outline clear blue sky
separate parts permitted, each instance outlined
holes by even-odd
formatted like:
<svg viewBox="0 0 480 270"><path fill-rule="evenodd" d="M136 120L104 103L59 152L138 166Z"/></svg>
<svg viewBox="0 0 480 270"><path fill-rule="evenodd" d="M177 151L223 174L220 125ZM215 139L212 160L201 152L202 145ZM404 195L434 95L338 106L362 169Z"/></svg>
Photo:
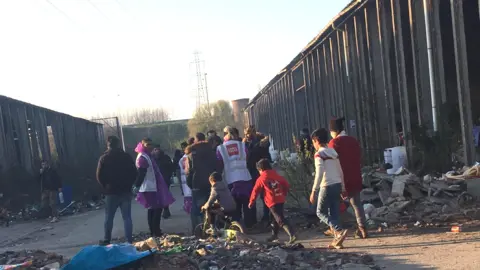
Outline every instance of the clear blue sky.
<svg viewBox="0 0 480 270"><path fill-rule="evenodd" d="M163 107L171 112L173 118L189 118L195 107L194 90L195 85L194 68L191 64L194 50L201 51L207 73L211 100L226 99L251 98L307 44L350 0L197 0L0 0L0 94L77 116L88 117L144 107Z"/></svg>

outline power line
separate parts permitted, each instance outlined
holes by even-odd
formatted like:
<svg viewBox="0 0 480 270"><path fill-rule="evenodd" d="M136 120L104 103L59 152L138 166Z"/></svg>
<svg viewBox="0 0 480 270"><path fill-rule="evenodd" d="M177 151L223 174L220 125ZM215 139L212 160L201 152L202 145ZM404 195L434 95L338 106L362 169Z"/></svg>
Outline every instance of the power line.
<svg viewBox="0 0 480 270"><path fill-rule="evenodd" d="M55 9L66 18L70 21L73 22L73 20L63 11L54 4L49 0L44 0Z"/></svg>
<svg viewBox="0 0 480 270"><path fill-rule="evenodd" d="M95 9L107 20L109 20L109 19L96 5L90 0L85 0Z"/></svg>

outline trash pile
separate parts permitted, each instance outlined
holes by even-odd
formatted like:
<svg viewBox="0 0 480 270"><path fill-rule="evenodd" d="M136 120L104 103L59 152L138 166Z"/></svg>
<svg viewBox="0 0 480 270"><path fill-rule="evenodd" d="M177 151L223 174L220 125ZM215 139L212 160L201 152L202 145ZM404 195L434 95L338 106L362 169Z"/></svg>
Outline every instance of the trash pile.
<svg viewBox="0 0 480 270"><path fill-rule="evenodd" d="M361 194L362 202L372 206L369 218L384 225L413 223L417 226L426 225L442 225L450 222L480 218L480 212L477 213L475 197L469 193L472 179L480 176L480 166L476 165L471 168L464 168L458 171L452 171L440 176L429 175L418 177L401 167L395 174L391 175L371 169L363 173L363 183L366 187Z"/></svg>
<svg viewBox="0 0 480 270"><path fill-rule="evenodd" d="M18 251L19 252L8 251L0 254L0 269L40 269L47 270L60 269L60 267L66 263L62 256L54 253L48 253L40 250L36 250L30 251L28 250Z"/></svg>
<svg viewBox="0 0 480 270"><path fill-rule="evenodd" d="M240 232L224 230L218 238L198 239L194 237L183 237L176 235L169 235L155 239L151 238L135 243L138 250L142 251L153 249L157 251L153 260L145 262L144 267L150 269L195 269L208 270L231 269L348 269L376 269L373 259L370 255L361 255L350 253L341 253L318 248L312 249L299 244L288 246L271 243L267 244L256 242Z"/></svg>
<svg viewBox="0 0 480 270"><path fill-rule="evenodd" d="M16 221L26 221L36 219L47 218L50 212L49 209L42 209L39 204L26 205L21 211L15 212L10 211L6 208L0 208L0 225L7 227L12 223ZM97 210L101 208L104 203L103 199L95 201L91 200L89 201L73 201L65 206L59 206L59 214L62 216L72 215L78 213L82 213L88 211Z"/></svg>

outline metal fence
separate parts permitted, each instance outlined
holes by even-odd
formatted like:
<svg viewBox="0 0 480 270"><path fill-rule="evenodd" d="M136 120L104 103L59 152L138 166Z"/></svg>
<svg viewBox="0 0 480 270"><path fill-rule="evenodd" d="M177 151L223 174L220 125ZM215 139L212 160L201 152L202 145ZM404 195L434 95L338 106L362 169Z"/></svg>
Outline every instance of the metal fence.
<svg viewBox="0 0 480 270"><path fill-rule="evenodd" d="M480 26L479 13L479 0L364 0L354 1L332 20L306 47L298 56L277 75L256 95L245 109L249 124L254 124L274 138L276 149L292 148L292 136L297 134L303 128L328 127L328 121L333 117L345 116L348 132L360 140L367 163L382 160L382 149L396 145L398 131L404 133L408 156L412 157L412 128L422 126L441 134L445 129L444 120L452 118L461 123L458 131L461 135L465 161L470 164L474 158L474 149L472 133L472 117L480 118L480 109L470 107L473 100L480 99L480 83L475 74L480 67L480 56L477 51L480 44L478 30ZM443 111L444 105L451 109Z"/></svg>

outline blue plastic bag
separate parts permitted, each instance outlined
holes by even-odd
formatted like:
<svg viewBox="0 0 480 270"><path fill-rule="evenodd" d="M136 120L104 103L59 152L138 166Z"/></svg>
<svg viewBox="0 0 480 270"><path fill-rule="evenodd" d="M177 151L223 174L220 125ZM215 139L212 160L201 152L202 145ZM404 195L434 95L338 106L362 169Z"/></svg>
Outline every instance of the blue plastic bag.
<svg viewBox="0 0 480 270"><path fill-rule="evenodd" d="M64 270L78 270L82 269L97 270L102 270L109 269L131 263L146 257L157 250L140 252L132 245L128 244L117 244L119 245L97 246L99 245L91 246L87 246L74 256L69 263L61 268Z"/></svg>

